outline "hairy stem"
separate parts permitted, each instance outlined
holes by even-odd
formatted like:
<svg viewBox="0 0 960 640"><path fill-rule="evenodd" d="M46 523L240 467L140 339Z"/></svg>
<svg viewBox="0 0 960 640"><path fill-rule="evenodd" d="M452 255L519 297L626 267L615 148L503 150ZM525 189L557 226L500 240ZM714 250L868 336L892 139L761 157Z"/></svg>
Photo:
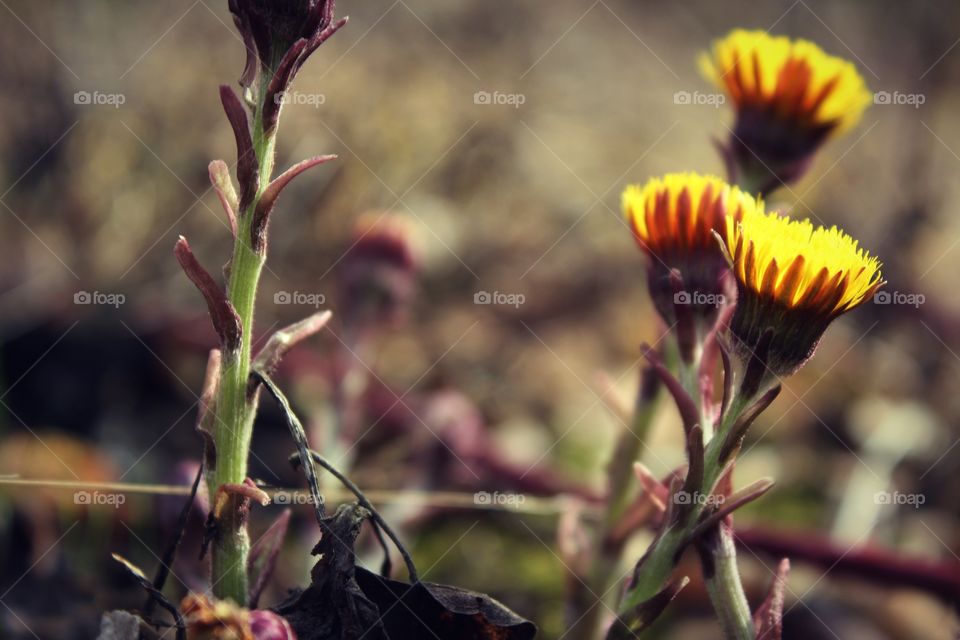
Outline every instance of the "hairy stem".
<svg viewBox="0 0 960 640"><path fill-rule="evenodd" d="M737 564L735 543L731 527L723 523L714 530L709 541L701 547L701 558L708 592L726 638L733 640L755 640L755 631L749 606L742 585Z"/></svg>
<svg viewBox="0 0 960 640"><path fill-rule="evenodd" d="M640 572L635 583L625 595L620 605L619 614L628 620L631 612L639 605L653 597L666 586L681 554L690 540L690 536L706 506L706 497L710 495L725 469L720 457L724 436L745 408L746 403L737 397L732 403L716 434L706 446L703 482L692 492L690 508L681 521L670 524L653 544L642 564ZM738 590L742 593L742 589L739 585L739 578L734 566L733 576ZM729 589L732 583L717 584L717 589Z"/></svg>

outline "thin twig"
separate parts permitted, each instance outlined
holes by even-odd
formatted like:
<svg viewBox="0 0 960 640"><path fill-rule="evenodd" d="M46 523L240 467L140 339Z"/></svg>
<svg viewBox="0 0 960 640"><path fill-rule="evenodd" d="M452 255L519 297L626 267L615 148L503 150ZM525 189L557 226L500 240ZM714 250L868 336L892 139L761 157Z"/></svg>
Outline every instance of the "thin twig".
<svg viewBox="0 0 960 640"><path fill-rule="evenodd" d="M155 589L153 585L143 572L135 565L125 558L115 553L112 554L113 559L122 565L126 570L148 593L160 606L169 612L174 619L177 630L176 635L176 640L187 640L185 623L183 618L176 606L171 603L159 590Z"/></svg>
<svg viewBox="0 0 960 640"><path fill-rule="evenodd" d="M382 531L375 521L371 521L371 525L375 536L383 552L384 556L381 565L380 572L381 576L389 578L392 572L392 562L388 545Z"/></svg>
<svg viewBox="0 0 960 640"><path fill-rule="evenodd" d="M190 489L190 493L181 510L175 527L173 536L165 549L152 584L156 592L162 592L166 581L172 569L176 554L185 532L188 518L194 504L195 498L199 484L204 472L204 465L200 464L196 476ZM156 599L151 594L144 606L143 612L144 616L151 616Z"/></svg>
<svg viewBox="0 0 960 640"><path fill-rule="evenodd" d="M303 426L292 410L286 397L267 374L261 371L255 370L251 374L252 379L258 379L279 404L283 412L292 436L300 453L302 458L308 458L303 465L311 495L313 499L315 514L318 522L322 527L325 514L324 499L320 493L317 475L311 459L309 457L309 446Z"/></svg>
<svg viewBox="0 0 960 640"><path fill-rule="evenodd" d="M412 584L419 581L417 570L409 553L398 536L357 486L318 453L312 450L307 450L312 460L321 466L334 476L355 495L360 505L370 511L372 519L392 541L400 553L406 565ZM294 454L295 457L302 454Z"/></svg>

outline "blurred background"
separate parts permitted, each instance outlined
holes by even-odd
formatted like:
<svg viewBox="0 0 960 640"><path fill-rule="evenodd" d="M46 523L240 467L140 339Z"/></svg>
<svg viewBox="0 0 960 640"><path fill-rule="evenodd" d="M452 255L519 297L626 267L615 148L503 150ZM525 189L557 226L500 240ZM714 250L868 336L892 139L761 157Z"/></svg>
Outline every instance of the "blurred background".
<svg viewBox="0 0 960 640"><path fill-rule="evenodd" d="M960 445L960 303L955 282L960 265L960 120L960 5L946 1L644 2L625 0L491 3L480 0L341 0L337 11L351 22L313 57L298 77L279 130L278 168L322 152L340 156L292 184L275 211L257 318L259 336L324 307L336 313L330 328L291 355L278 374L319 447L364 489L484 492L511 497L497 508L449 508L403 499L384 502L384 516L400 526L426 579L488 592L540 625L543 638L563 638L565 569L557 547L558 494L594 502L603 489L603 470L621 426L604 408L596 373L605 371L626 403L636 391L640 342L659 343L664 330L648 302L641 257L618 209L623 186L678 169L722 173L712 141L726 136L733 114L697 72L696 55L735 26L806 38L854 62L878 98L855 130L827 145L803 181L774 195L770 205L844 228L884 262L890 297L843 317L753 430L738 469L738 484L773 475L776 489L738 516L742 570L752 604L761 601L787 533L816 547L807 559L793 556L784 638L955 639L960 566ZM0 442L0 477L189 485L201 454L193 426L207 351L216 343L202 300L173 261L172 247L181 234L213 274L230 256L230 234L206 175L210 159L235 160L233 136L219 107L217 85L237 82L245 57L224 0L38 2L0 1ZM0 485L0 627L9 638L94 638L103 610L141 605L141 595L109 558L117 550L152 574L184 499L127 493L83 497L71 490ZM284 460L294 447L272 402L263 400L250 475L279 488L301 485ZM317 534L310 507L295 505L290 537L265 605L281 599L287 587L306 584ZM695 578L651 637L712 638L719 636L701 580ZM660 477L684 462L676 412L664 402L643 460ZM202 516L195 513L168 589L172 599L205 585L198 553ZM840 560L865 548L897 554L930 579L907 585L898 576L866 574ZM404 259L370 268L357 223L385 231ZM352 305L345 292L367 285L384 288L375 305ZM273 505L253 513L255 537L282 511ZM828 535L840 555L814 558ZM639 533L629 555L636 560L651 538Z"/></svg>

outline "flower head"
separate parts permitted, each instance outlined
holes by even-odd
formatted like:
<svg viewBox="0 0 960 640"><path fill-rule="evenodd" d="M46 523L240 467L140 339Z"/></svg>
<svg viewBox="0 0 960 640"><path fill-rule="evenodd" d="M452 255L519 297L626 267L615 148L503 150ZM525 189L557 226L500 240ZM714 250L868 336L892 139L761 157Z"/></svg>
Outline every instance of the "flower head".
<svg viewBox="0 0 960 640"><path fill-rule="evenodd" d="M771 35L762 31L749 31L737 29L714 43L712 52L702 54L700 62L703 73L730 97L736 108L736 122L727 151L729 158L744 176L756 182L760 191L764 193L781 183L798 177L805 169L813 152L829 137L842 133L855 125L872 99L862 77L850 61L829 55L812 42Z"/></svg>
<svg viewBox="0 0 960 640"><path fill-rule="evenodd" d="M760 355L769 374L779 377L793 373L811 356L827 326L837 317L867 301L883 283L878 260L859 247L858 242L836 227L827 228L813 225L809 220L795 221L777 214L754 211L746 214L740 221L728 220L726 243L738 289L737 306L730 324L734 349L744 361ZM760 344L765 354L756 354Z"/></svg>
<svg viewBox="0 0 960 640"><path fill-rule="evenodd" d="M710 322L715 317L717 308L725 301L726 288L723 281L728 269L714 234L727 235L727 219L738 220L746 213L763 207L758 200L719 178L691 173L676 173L649 180L644 186L631 185L623 193L623 209L639 245L648 258L648 276L651 295L658 311L670 323L675 317L674 305L678 303L692 305L695 316ZM678 291L671 279L671 273L678 270L684 286Z"/></svg>

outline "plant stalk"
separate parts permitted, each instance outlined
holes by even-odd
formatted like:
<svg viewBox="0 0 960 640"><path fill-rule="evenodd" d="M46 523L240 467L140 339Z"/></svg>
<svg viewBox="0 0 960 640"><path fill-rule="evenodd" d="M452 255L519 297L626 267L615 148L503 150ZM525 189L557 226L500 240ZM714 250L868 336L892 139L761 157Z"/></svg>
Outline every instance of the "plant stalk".
<svg viewBox="0 0 960 640"><path fill-rule="evenodd" d="M275 131L269 135L264 135L261 120L257 115L262 109L262 104L255 113L252 137L260 178L257 194L245 212L239 212L238 228L229 269L228 296L240 319L242 330L240 346L236 352L224 354L216 408L217 416L215 435L217 459L216 467L208 477L210 504L214 506L218 488L227 483L240 484L246 477L250 446L257 405L257 394L248 395L256 295L260 277L266 256L255 251L252 246L251 231L253 213L265 188L269 184L274 162ZM250 546L246 518L239 508L238 497L230 495L220 518L212 555L212 581L214 594L221 599L228 598L243 606L248 598L247 561ZM266 93L263 87L259 95Z"/></svg>
<svg viewBox="0 0 960 640"><path fill-rule="evenodd" d="M749 606L740 578L732 529L724 524L717 528L717 539L701 550L703 573L710 599L727 638L734 640L752 640L755 633ZM687 391L699 406L701 401L698 378L703 344L698 341L697 357L692 367L681 364L681 380ZM704 430L704 437L708 442L712 440L712 420L708 417L705 407L700 406L701 426ZM738 415L743 410L736 398L732 413ZM706 495L711 486L705 477L702 495ZM721 426L721 433L726 433ZM702 556L709 553L709 557Z"/></svg>
<svg viewBox="0 0 960 640"><path fill-rule="evenodd" d="M707 589L712 603L726 638L733 640L755 640L755 630L749 605L742 586L737 563L735 542L731 528L722 523L716 530L714 537L701 552Z"/></svg>
<svg viewBox="0 0 960 640"><path fill-rule="evenodd" d="M677 558L689 542L689 538L706 506L706 496L710 495L724 470L719 458L723 443L723 437L746 407L748 403L738 397L733 400L716 434L706 446L703 483L693 491L691 507L682 521L668 526L654 543L643 563L640 573L635 584L625 595L620 605L619 614L626 619L632 610L655 595L665 587L676 565ZM724 565L722 579L714 574L713 583L709 587L715 607L726 606L727 601L736 603L738 609L734 611L734 623L731 627L723 626L727 638L754 637L737 635L750 616L736 566L735 550L731 546L720 564ZM727 612L718 609L722 625ZM718 593L719 601L713 598L714 589ZM741 605L746 611L746 617L742 616ZM749 628L752 635L752 621Z"/></svg>

